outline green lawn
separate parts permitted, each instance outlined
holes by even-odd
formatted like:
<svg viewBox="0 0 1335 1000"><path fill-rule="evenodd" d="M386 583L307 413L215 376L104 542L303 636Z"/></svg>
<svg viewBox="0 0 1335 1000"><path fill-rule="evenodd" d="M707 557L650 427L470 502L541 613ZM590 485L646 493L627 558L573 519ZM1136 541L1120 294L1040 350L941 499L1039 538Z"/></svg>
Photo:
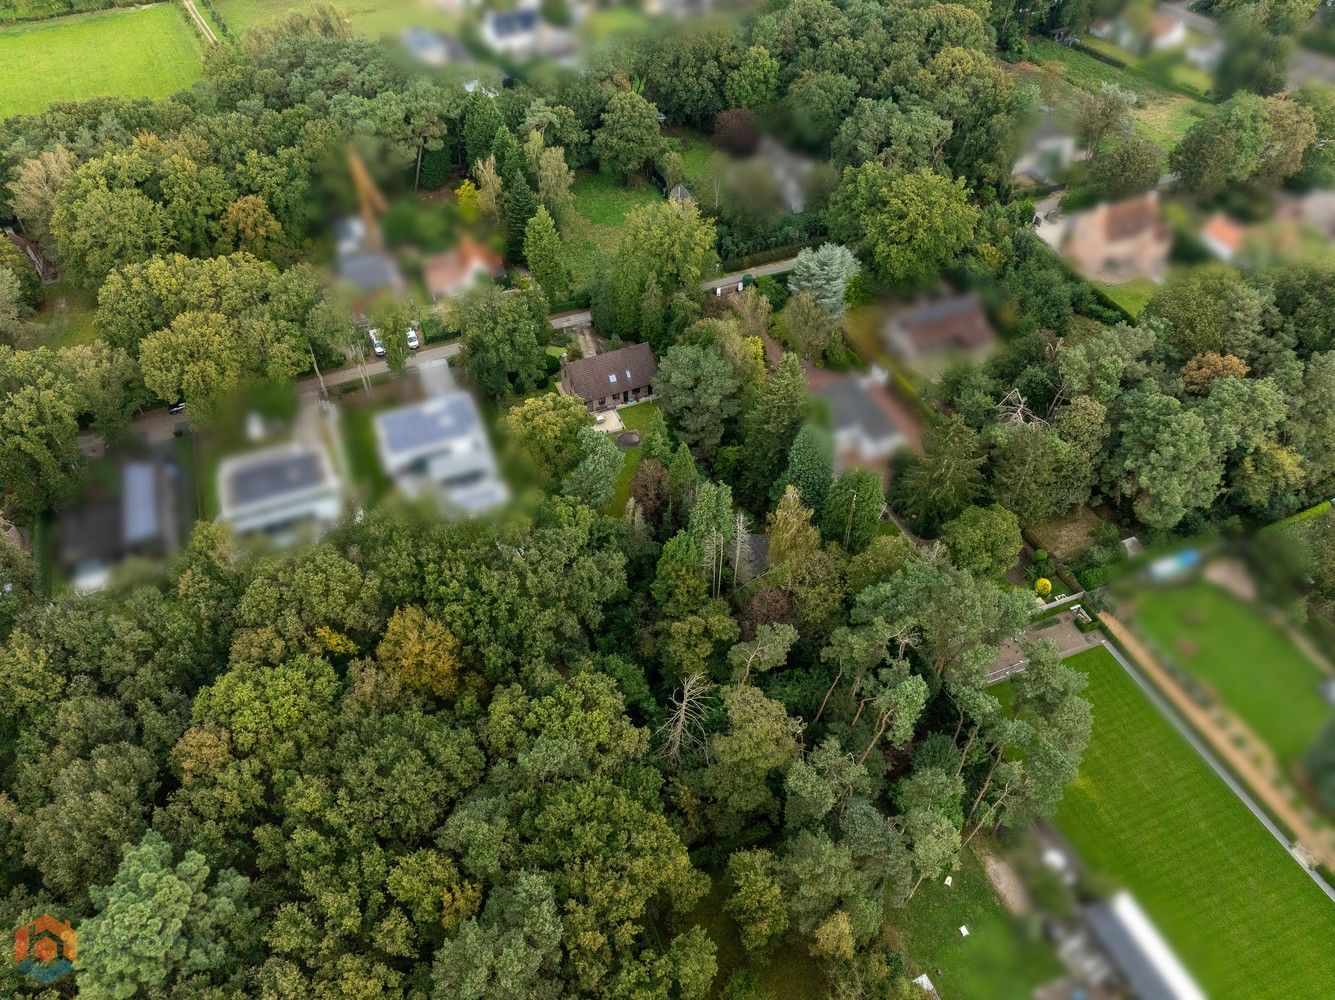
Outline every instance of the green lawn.
<svg viewBox="0 0 1335 1000"><path fill-rule="evenodd" d="M575 208L581 219L577 220L566 244L576 287L587 287L594 277L600 254L614 255L620 240L620 228L627 214L636 207L663 200L658 189L646 181L640 181L629 187L608 175L595 171L583 171L572 186Z"/></svg>
<svg viewBox="0 0 1335 1000"><path fill-rule="evenodd" d="M95 327L96 303L95 296L65 280L45 286L44 302L33 318L42 326L43 332L39 345L57 348L92 342L97 336Z"/></svg>
<svg viewBox="0 0 1335 1000"><path fill-rule="evenodd" d="M334 4L355 30L370 37L397 34L406 28L416 26L443 29L454 27L455 21L429 0L339 0ZM250 28L279 20L291 13L312 11L321 0L215 0L215 6L235 37L240 38Z"/></svg>
<svg viewBox="0 0 1335 1000"><path fill-rule="evenodd" d="M202 73L202 43L178 4L161 3L153 6L70 16L0 28L0 120L16 114L40 112L54 102L110 95L129 97L164 97L187 87Z"/></svg>
<svg viewBox="0 0 1335 1000"><path fill-rule="evenodd" d="M1335 994L1335 907L1168 722L1105 649L1100 647L1072 657L1067 663L1087 674L1095 728L1078 778L1067 791L1055 822L1086 863L1128 887L1205 991L1211 996L1262 998L1328 997Z"/></svg>
<svg viewBox="0 0 1335 1000"><path fill-rule="evenodd" d="M615 516L621 516L630 495L630 484L641 457L641 446L635 446L625 451L622 468L617 478L614 496L607 511ZM643 431L649 424L658 408L657 402L644 402L621 408L618 413L626 428Z"/></svg>
<svg viewBox="0 0 1335 1000"><path fill-rule="evenodd" d="M965 998L1027 998L1035 988L1060 976L1061 968L1052 948L1032 929L1010 914L995 895L975 854L967 849L949 887L940 878L923 884L901 916L892 912L891 920L902 926L902 935L912 972L926 971L942 996ZM957 928L967 925L970 937L962 937Z"/></svg>
<svg viewBox="0 0 1335 1000"><path fill-rule="evenodd" d="M1265 740L1284 764L1289 766L1303 755L1328 717L1329 709L1317 689L1325 674L1251 606L1207 582L1195 581L1184 586L1144 591L1137 602L1135 625L1170 661L1212 686L1222 701Z"/></svg>
<svg viewBox="0 0 1335 1000"><path fill-rule="evenodd" d="M1155 282L1147 278L1139 278L1117 284L1109 284L1098 282L1092 282L1114 301L1134 317L1138 317L1159 288Z"/></svg>

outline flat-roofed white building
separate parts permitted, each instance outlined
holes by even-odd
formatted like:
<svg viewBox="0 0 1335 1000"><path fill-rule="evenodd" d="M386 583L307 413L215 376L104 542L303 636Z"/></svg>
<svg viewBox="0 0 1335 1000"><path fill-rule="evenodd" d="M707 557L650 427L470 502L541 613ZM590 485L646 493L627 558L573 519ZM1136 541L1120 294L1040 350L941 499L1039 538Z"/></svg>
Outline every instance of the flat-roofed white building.
<svg viewBox="0 0 1335 1000"><path fill-rule="evenodd" d="M466 392L455 390L437 394L421 402L381 412L375 419L377 447L383 468L405 494L412 497L434 495L446 509L473 516L505 503L510 493L500 477L484 424L473 398Z"/></svg>
<svg viewBox="0 0 1335 1000"><path fill-rule="evenodd" d="M220 511L218 519L231 525L238 534L264 536L280 546L319 536L338 520L342 507L342 491L325 449L306 444L290 443L228 458L221 463L218 475Z"/></svg>

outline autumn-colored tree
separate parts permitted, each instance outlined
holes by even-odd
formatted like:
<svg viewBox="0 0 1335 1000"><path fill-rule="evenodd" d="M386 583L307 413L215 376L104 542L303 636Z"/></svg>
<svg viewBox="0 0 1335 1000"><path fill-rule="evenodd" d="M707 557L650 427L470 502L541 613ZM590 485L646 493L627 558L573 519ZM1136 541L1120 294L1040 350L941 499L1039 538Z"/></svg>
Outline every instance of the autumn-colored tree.
<svg viewBox="0 0 1335 1000"><path fill-rule="evenodd" d="M461 670L458 641L448 629L415 604L397 609L391 616L376 652L382 665L410 688L448 698L457 693L461 684Z"/></svg>

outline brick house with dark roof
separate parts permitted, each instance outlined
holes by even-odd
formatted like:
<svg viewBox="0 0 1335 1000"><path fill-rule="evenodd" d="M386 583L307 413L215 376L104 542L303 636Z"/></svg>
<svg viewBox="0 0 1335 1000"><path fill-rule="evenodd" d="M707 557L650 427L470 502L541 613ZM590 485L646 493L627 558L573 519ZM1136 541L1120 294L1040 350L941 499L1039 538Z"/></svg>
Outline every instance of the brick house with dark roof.
<svg viewBox="0 0 1335 1000"><path fill-rule="evenodd" d="M901 358L912 359L943 352L977 359L991 351L997 340L978 293L971 292L966 294L951 294L931 300L925 300L896 311L888 320L884 332L886 343Z"/></svg>
<svg viewBox="0 0 1335 1000"><path fill-rule="evenodd" d="M1063 253L1086 278L1112 284L1143 278L1159 280L1164 276L1173 240L1172 232L1160 219L1158 193L1152 192L1110 203L1103 203L1070 218L1063 245Z"/></svg>
<svg viewBox="0 0 1335 1000"><path fill-rule="evenodd" d="M644 400L652 394L652 381L657 371L657 361L648 343L633 343L605 353L568 362L562 367L561 380L565 391L582 399L590 410L613 408L619 405Z"/></svg>

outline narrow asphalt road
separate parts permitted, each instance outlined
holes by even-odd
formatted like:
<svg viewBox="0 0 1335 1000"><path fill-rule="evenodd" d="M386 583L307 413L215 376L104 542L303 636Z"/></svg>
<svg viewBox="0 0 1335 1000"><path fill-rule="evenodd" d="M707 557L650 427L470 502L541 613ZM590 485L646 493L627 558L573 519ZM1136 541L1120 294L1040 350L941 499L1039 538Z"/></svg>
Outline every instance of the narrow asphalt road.
<svg viewBox="0 0 1335 1000"><path fill-rule="evenodd" d="M774 275L789 272L795 267L796 257L758 266L747 270L735 272L701 282L701 288L708 291L735 285L747 275L758 276ZM554 314L548 318L555 329L562 330L587 326L591 324L591 314L589 310L576 311Z"/></svg>
<svg viewBox="0 0 1335 1000"><path fill-rule="evenodd" d="M134 421L133 428L136 434L153 443L169 440L179 431L187 429L186 414L169 414L165 408L142 412ZM747 274L758 276L785 273L795 267L796 257L729 274L702 282L701 287L707 291L736 284ZM368 377L386 373L389 366L382 360L374 360L362 365L352 365L323 372L324 387L336 386L360 380L363 370ZM428 361L453 357L462 349L462 344L457 341L425 349L409 357L407 367L412 369ZM587 326L591 323L591 313L587 310L552 315L548 319L556 330L563 330ZM94 456L102 454L103 445L99 437L90 431L80 436L80 448L86 454ZM320 377L313 374L297 380L294 387L298 395L319 391L321 387Z"/></svg>

